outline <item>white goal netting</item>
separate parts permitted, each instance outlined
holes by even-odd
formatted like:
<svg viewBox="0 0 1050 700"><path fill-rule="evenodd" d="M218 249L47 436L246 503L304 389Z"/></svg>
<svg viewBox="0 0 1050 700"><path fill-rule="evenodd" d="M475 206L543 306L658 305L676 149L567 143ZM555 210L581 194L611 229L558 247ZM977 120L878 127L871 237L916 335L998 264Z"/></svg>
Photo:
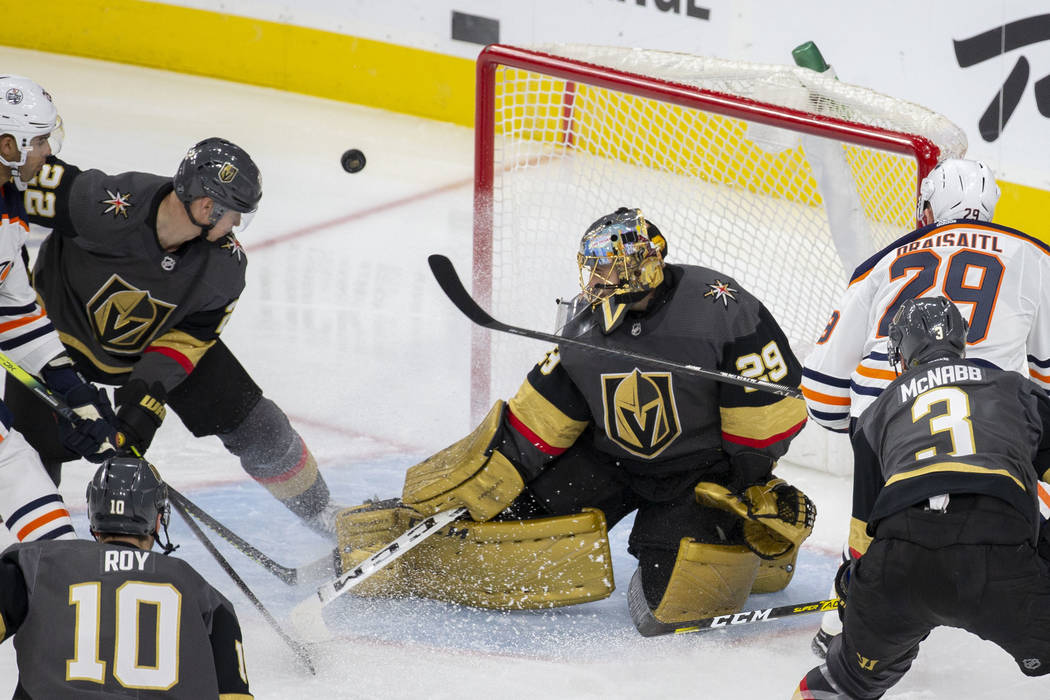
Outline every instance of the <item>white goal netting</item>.
<svg viewBox="0 0 1050 700"><path fill-rule="evenodd" d="M924 108L802 68L732 62L682 54L604 47L558 45L526 50L491 46L479 56L474 293L501 320L530 328L553 330L557 298L570 298L578 291L575 255L581 234L592 221L620 206L637 207L661 229L669 244L668 262L701 264L724 272L761 299L777 317L800 359L807 355L854 266L914 226L917 182L941 159L965 154L966 135L947 119ZM546 348L514 336L479 335L473 349L472 410L483 411L496 396L509 396Z"/></svg>

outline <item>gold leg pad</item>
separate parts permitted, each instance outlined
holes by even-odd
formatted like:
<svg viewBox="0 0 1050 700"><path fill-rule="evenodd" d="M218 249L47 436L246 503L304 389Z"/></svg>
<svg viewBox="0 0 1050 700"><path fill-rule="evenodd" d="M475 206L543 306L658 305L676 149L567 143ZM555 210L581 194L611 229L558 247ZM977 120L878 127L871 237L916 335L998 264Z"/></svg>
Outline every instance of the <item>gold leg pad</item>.
<svg viewBox="0 0 1050 700"><path fill-rule="evenodd" d="M653 612L654 617L661 622L684 622L739 611L750 593L759 567L760 558L743 545L731 545L704 544L683 537L668 585L659 604Z"/></svg>

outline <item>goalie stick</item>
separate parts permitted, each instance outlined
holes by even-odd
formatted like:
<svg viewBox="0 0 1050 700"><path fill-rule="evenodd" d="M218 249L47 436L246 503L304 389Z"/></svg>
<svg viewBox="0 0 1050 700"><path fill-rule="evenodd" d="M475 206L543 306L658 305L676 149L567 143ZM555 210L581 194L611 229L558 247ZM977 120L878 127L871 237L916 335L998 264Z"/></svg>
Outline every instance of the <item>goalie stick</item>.
<svg viewBox="0 0 1050 700"><path fill-rule="evenodd" d="M841 601L837 598L762 609L742 611L695 620L673 623L662 622L656 619L649 607L641 588L640 571L636 570L629 585L628 594L628 604L631 617L640 634L645 637L649 637L673 634L682 634L754 623L806 614L836 610L840 607Z"/></svg>
<svg viewBox="0 0 1050 700"><path fill-rule="evenodd" d="M533 339L548 341L558 345L570 345L629 358L639 362L679 372L691 374L713 380L768 392L788 397L801 399L802 395L799 389L792 387L715 370L708 370L697 366L672 361L622 349L598 346L585 341L509 325L496 320L479 306L466 290L450 260L443 255L433 254L428 257L428 262L436 281L455 306L475 324L493 330Z"/></svg>
<svg viewBox="0 0 1050 700"><path fill-rule="evenodd" d="M437 513L425 518L383 548L360 563L356 567L321 585L316 593L295 606L290 615L291 622L302 639L309 641L324 641L330 637L322 617L323 608L396 560L450 523L468 513L466 508L461 507Z"/></svg>

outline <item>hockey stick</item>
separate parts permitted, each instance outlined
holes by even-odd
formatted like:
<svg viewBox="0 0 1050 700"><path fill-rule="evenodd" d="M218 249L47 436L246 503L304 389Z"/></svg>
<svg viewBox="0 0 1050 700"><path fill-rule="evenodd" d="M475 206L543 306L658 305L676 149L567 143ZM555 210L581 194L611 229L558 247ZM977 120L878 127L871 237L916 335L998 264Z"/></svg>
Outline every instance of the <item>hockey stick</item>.
<svg viewBox="0 0 1050 700"><path fill-rule="evenodd" d="M239 536L198 506L169 484L168 488L169 496L173 501L179 501L185 509L199 521L247 557L258 564L288 585L293 585L319 582L329 577L336 570L334 562L339 553L334 550L315 561L300 567L290 567L280 564Z"/></svg>
<svg viewBox="0 0 1050 700"><path fill-rule="evenodd" d="M0 366L39 398L46 403L63 418L74 423L79 417L60 397L45 386L35 377L30 374L5 354L0 351Z"/></svg>
<svg viewBox="0 0 1050 700"><path fill-rule="evenodd" d="M649 607L641 588L640 571L636 570L629 585L628 594L629 611L633 622L641 635L646 637L697 632L713 629L735 626L800 615L837 610L841 604L840 599L836 598L771 608L743 611L690 621L671 623L662 622L656 619Z"/></svg>
<svg viewBox="0 0 1050 700"><path fill-rule="evenodd" d="M240 589L281 637L287 642L312 673L316 673L312 661L301 645L288 635L209 540L204 535L197 524L189 516L178 498L172 500L174 506L187 522L194 533ZM53 409L61 417L71 422L79 420L77 414L56 394L50 390L5 354L0 352L0 366L12 376ZM136 456L142 457L137 450L132 449Z"/></svg>
<svg viewBox="0 0 1050 700"><path fill-rule="evenodd" d="M380 550L363 561L355 567L319 587L316 593L298 604L290 614L292 623L302 639L310 641L324 641L330 637L322 617L323 608L393 562L437 532L466 513L466 508L461 507L437 513L422 520Z"/></svg>
<svg viewBox="0 0 1050 700"><path fill-rule="evenodd" d="M678 372L682 372L726 383L769 392L783 396L801 399L802 395L799 389L770 382L714 370L707 370L697 366L667 360L622 349L598 346L585 341L509 325L496 320L479 306L466 290L450 260L442 255L435 254L428 257L428 262L435 278L442 289L455 306L475 324L493 330L562 345L569 345L629 358L639 362Z"/></svg>
<svg viewBox="0 0 1050 700"><path fill-rule="evenodd" d="M311 657L305 645L292 638L281 626L267 609L250 589L189 514L181 498L176 498L171 501L175 508L190 528L195 536L209 552L220 566L261 614L264 618L293 651L299 659L309 670L312 674L316 675L316 671Z"/></svg>

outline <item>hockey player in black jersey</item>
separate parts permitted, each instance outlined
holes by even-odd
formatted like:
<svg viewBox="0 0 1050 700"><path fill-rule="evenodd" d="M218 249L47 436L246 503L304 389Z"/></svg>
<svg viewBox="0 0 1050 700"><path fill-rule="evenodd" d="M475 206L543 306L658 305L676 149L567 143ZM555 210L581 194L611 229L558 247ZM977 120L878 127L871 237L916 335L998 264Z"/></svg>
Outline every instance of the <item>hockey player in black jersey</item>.
<svg viewBox="0 0 1050 700"><path fill-rule="evenodd" d="M340 515L339 537L345 565L355 563L420 515L466 505L474 522L450 528L455 537L435 538L397 562L378 582L361 585L355 592L411 593L480 606L534 608L590 601L610 595L613 585L606 529L637 511L628 547L640 566L629 587L632 615L640 628L651 621L680 622L738 610L750 593L780 590L791 580L798 547L812 530L815 508L804 494L773 475L773 466L806 420L803 401L648 366L628 357L569 346L552 350L530 373L512 400L498 402L471 435L407 471L401 506L379 502ZM667 241L639 210L622 208L597 220L584 234L578 259L582 289L575 318L561 331L600 347L620 348L797 387L801 369L777 323L763 305L726 274L705 268L664 264Z"/></svg>
<svg viewBox="0 0 1050 700"><path fill-rule="evenodd" d="M1050 568L1036 550L1040 540L1036 482L1050 477L1050 396L1019 374L965 361L967 326L955 304L939 296L903 302L888 327L890 361L902 372L859 418L852 437L856 459L851 546L863 556L843 565L837 580L845 603L843 633L832 639L825 664L811 670L796 689L795 698L879 698L908 671L920 645L934 627L945 625L962 628L998 645L1012 656L1025 676L1050 674Z"/></svg>
<svg viewBox="0 0 1050 700"><path fill-rule="evenodd" d="M229 451L238 456L245 471L314 529L331 535L334 524L327 486L309 449L281 409L265 395L219 336L245 286L246 255L234 233L248 224L263 194L259 170L246 151L228 141L211 137L195 145L182 160L174 177L132 172L111 176L51 158L30 186L26 199L30 222L54 229L41 248L34 269L34 284L78 369L92 381L115 385L117 427L127 440L124 451L141 455L149 445L170 406L195 436L217 435ZM18 384L8 381L7 393L16 409L16 424L39 452L57 482L60 463L74 457L55 442L55 422L41 403Z"/></svg>
<svg viewBox="0 0 1050 700"><path fill-rule="evenodd" d="M97 541L71 540L14 544L0 555L0 640L14 636L19 676L14 698L24 700L78 700L84 698L145 698L248 700L250 696L239 623L232 604L182 560L151 552L160 528L167 532L167 489L151 465L141 459L116 457L102 464L87 487L87 501L91 530ZM164 548L166 555L172 548L170 542Z"/></svg>

